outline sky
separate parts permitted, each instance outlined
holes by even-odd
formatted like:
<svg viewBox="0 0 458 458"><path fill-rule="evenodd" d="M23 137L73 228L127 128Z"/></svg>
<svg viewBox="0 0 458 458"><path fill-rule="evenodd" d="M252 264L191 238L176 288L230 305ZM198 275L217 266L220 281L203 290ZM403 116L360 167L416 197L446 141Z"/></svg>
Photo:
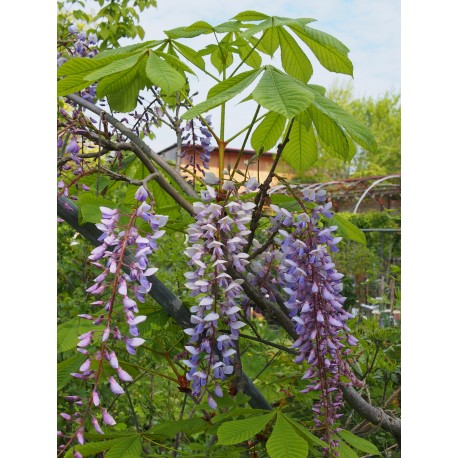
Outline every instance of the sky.
<svg viewBox="0 0 458 458"><path fill-rule="evenodd" d="M388 91L400 91L400 37L401 29L400 0L277 0L273 3L259 0L234 0L227 2L200 0L187 1L173 0L157 0L157 8L152 8L141 13L140 24L145 30L145 40L166 38L162 31L182 26L186 26L200 20L206 21L213 25L217 25L228 20L241 11L254 10L267 14L295 18L304 17L316 19L309 26L330 34L342 41L350 50L349 57L354 67L354 77L330 72L323 68L305 45L302 46L312 63L315 71L309 83L321 85L328 88L332 85L353 82L354 97L370 96L376 98L383 95ZM238 131L251 121L256 105L253 101L240 106L235 105L250 93L247 89L243 94L236 98L234 103L229 102L226 132L230 135ZM200 92L193 102L203 101L210 87L216 82L205 75L200 74L199 79L190 76L191 88ZM154 150L159 151L175 142L175 134L167 129L162 129L151 143ZM197 49L214 42L211 35L182 40L185 44ZM229 146L240 147L244 138L238 138ZM280 66L279 52L277 52L272 63ZM219 115L214 109L213 123L218 124Z"/></svg>

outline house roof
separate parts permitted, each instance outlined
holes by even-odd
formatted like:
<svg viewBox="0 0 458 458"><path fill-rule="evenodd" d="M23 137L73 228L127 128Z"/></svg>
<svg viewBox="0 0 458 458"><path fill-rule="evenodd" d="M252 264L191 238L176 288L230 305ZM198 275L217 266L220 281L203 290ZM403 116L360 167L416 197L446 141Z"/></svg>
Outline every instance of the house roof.
<svg viewBox="0 0 458 458"><path fill-rule="evenodd" d="M176 150L177 146L177 143L175 143L157 153L159 155L166 154L167 152ZM234 153L238 153L240 152L240 148L235 148L227 147L226 146L225 151L229 153L233 152ZM245 149L243 152L244 155L249 155L251 156L256 154L256 151L255 151L251 149ZM273 155L277 153L273 151L267 151L269 152L264 152L263 155ZM195 147L197 149L202 149L202 146L200 144L196 144ZM215 152L215 154L218 150L217 146L215 146L211 153ZM185 146L187 145L182 145L182 150Z"/></svg>

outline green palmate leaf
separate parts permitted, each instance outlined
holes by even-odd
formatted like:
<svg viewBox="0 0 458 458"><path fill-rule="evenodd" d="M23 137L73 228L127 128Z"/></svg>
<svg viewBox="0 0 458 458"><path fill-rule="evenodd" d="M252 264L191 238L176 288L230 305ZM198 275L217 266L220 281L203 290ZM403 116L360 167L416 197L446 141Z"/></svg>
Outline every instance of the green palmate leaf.
<svg viewBox="0 0 458 458"><path fill-rule="evenodd" d="M340 458L358 458L358 454L346 444L342 441L340 441L340 443L337 449L339 453Z"/></svg>
<svg viewBox="0 0 458 458"><path fill-rule="evenodd" d="M211 61L214 67L217 69L219 73L222 73L224 69L229 67L233 62L233 54L230 49L230 43L220 43L220 45L215 48L211 55Z"/></svg>
<svg viewBox="0 0 458 458"><path fill-rule="evenodd" d="M284 149L282 155L282 159L294 168L298 172L302 172L312 165L317 159L318 155L316 141L312 128L307 129L301 122L295 122L292 127L289 138L289 140Z"/></svg>
<svg viewBox="0 0 458 458"><path fill-rule="evenodd" d="M213 53L213 52L218 46L215 44L209 44L204 48L199 50L198 53L201 56L209 55Z"/></svg>
<svg viewBox="0 0 458 458"><path fill-rule="evenodd" d="M205 71L205 62L203 58L194 50L176 41L173 41L173 45L178 51L181 54L189 61L200 69Z"/></svg>
<svg viewBox="0 0 458 458"><path fill-rule="evenodd" d="M260 51L271 56L272 56L278 48L280 44L278 29L276 28L268 28L264 33L259 41L259 44L257 48Z"/></svg>
<svg viewBox="0 0 458 458"><path fill-rule="evenodd" d="M83 78L85 77L79 74L77 75L71 75L59 80L57 83L57 96L64 96L82 90L86 88L96 81L88 81Z"/></svg>
<svg viewBox="0 0 458 458"><path fill-rule="evenodd" d="M234 32L238 32L240 29L241 25L242 25L240 21L228 21L214 27L215 32L220 33Z"/></svg>
<svg viewBox="0 0 458 458"><path fill-rule="evenodd" d="M85 435L86 438L91 440L92 441L101 442L105 442L108 440L115 439L117 440L125 437L138 435L136 434L139 434L133 431L126 431L126 430L119 432L112 432L114 433L106 432L108 428L102 428L105 429L105 434L101 435L99 433L91 432L86 432Z"/></svg>
<svg viewBox="0 0 458 458"><path fill-rule="evenodd" d="M241 34L242 37L247 38L259 32L264 31L273 27L272 18L273 17L265 17L267 18L260 23L252 26L243 32Z"/></svg>
<svg viewBox="0 0 458 458"><path fill-rule="evenodd" d="M300 436L304 438L311 444L323 447L328 447L328 444L317 437L304 427L304 426L293 419L283 414L283 418L289 422L293 426L295 430Z"/></svg>
<svg viewBox="0 0 458 458"><path fill-rule="evenodd" d="M231 95L232 97L238 94L244 89L260 74L260 70L250 70L227 79L217 84L210 89L207 95L207 101L221 95Z"/></svg>
<svg viewBox="0 0 458 458"><path fill-rule="evenodd" d="M338 158L344 159L344 161L348 162L353 158L356 153L356 147L354 142L349 136L345 134L346 139L348 144L348 151L344 158L341 153L340 153L331 146L333 145L323 145L324 149L331 155Z"/></svg>
<svg viewBox="0 0 458 458"><path fill-rule="evenodd" d="M364 148L372 152L376 152L377 146L374 137L365 125L353 117L342 108L320 93L315 86L310 85L310 89L315 93L314 107L343 127L353 140Z"/></svg>
<svg viewBox="0 0 458 458"><path fill-rule="evenodd" d="M212 418L212 423L216 424L226 420L240 416L246 417L251 416L256 416L265 413L269 413L269 411L259 409L247 408L237 407L232 409L231 409L224 413L217 415Z"/></svg>
<svg viewBox="0 0 458 458"><path fill-rule="evenodd" d="M186 83L185 77L153 52L151 52L146 65L146 74L152 83L160 87L165 94L169 95L181 89Z"/></svg>
<svg viewBox="0 0 458 458"><path fill-rule="evenodd" d="M135 65L143 54L142 51L115 61L86 75L85 79L89 81L99 80L104 77L118 73L131 68Z"/></svg>
<svg viewBox="0 0 458 458"><path fill-rule="evenodd" d="M191 435L199 432L203 431L209 427L209 423L198 417L189 419L176 421L171 421L164 423L156 425L152 428L151 432L156 435L159 435L169 437L173 437L180 432Z"/></svg>
<svg viewBox="0 0 458 458"><path fill-rule="evenodd" d="M247 40L241 39L234 43L238 48L242 61L253 68L260 68L262 63L262 59L259 53L255 50L253 48Z"/></svg>
<svg viewBox="0 0 458 458"><path fill-rule="evenodd" d="M156 51L156 54L161 57L166 61L174 68L181 73L187 72L192 74L195 75L195 72L187 65L181 60L173 54L169 53L160 52ZM173 53L173 49L172 47L172 51Z"/></svg>
<svg viewBox="0 0 458 458"><path fill-rule="evenodd" d="M252 10L249 10L242 12L233 17L233 19L241 21L258 21L267 19L270 17L262 13Z"/></svg>
<svg viewBox="0 0 458 458"><path fill-rule="evenodd" d="M272 432L266 444L266 448L268 453L271 458L306 458L308 455L308 442L298 435L292 425L285 419L280 412L277 416L276 422Z"/></svg>
<svg viewBox="0 0 458 458"><path fill-rule="evenodd" d="M82 318L77 317L60 324L57 328L57 352L63 352L74 349L76 348L79 341L78 336L85 333L92 329L94 329L97 327L90 321L86 320Z"/></svg>
<svg viewBox="0 0 458 458"><path fill-rule="evenodd" d="M141 436L137 435L136 436L132 436L121 439L114 445L110 449L105 455L105 458L138 458L142 457L142 441Z"/></svg>
<svg viewBox="0 0 458 458"><path fill-rule="evenodd" d="M116 208L117 205L113 202L109 200L91 193L84 193L79 198L79 213L78 218L80 224L91 223L99 223L101 219L101 215L100 206L104 206L110 208Z"/></svg>
<svg viewBox="0 0 458 458"><path fill-rule="evenodd" d="M94 56L95 60L103 59L107 57L117 56L145 50L162 44L164 41L153 40L142 43L131 45L123 47L113 48L115 49L106 50Z"/></svg>
<svg viewBox="0 0 458 458"><path fill-rule="evenodd" d="M345 440L348 444L363 452L368 453L374 455L381 455L379 451L375 445L365 439L362 438L355 435L349 431L345 430L341 430L338 434L341 438Z"/></svg>
<svg viewBox="0 0 458 458"><path fill-rule="evenodd" d="M359 229L359 228L349 221L343 216L339 214L335 214L328 222L332 225L338 226L338 231L341 236L347 239L366 245L366 238L364 232Z"/></svg>
<svg viewBox="0 0 458 458"><path fill-rule="evenodd" d="M269 65L265 67L265 72L263 76L255 89L252 93L254 100L264 107L274 112L281 114L287 118L291 118L306 109L314 99L314 93L305 85L288 75L278 70L274 67Z"/></svg>
<svg viewBox="0 0 458 458"><path fill-rule="evenodd" d="M214 28L208 23L204 21L198 21L186 27L180 27L166 31L165 30L166 35L173 39L180 38L192 38L204 34L208 34L213 32Z"/></svg>
<svg viewBox="0 0 458 458"><path fill-rule="evenodd" d="M57 74L58 77L64 76L77 75L85 75L98 69L106 66L118 60L127 57L124 55L117 55L115 56L110 56L102 59L74 57L65 62L62 66L58 69Z"/></svg>
<svg viewBox="0 0 458 458"><path fill-rule="evenodd" d="M295 26L302 27L306 24L315 21L315 19L309 18L302 18L292 19L283 17L273 16L266 19L259 24L253 26L246 30L240 35L244 37L249 37L261 31L274 28L278 28L286 26Z"/></svg>
<svg viewBox="0 0 458 458"><path fill-rule="evenodd" d="M58 363L57 368L57 391L59 391L67 385L73 378L70 374L73 372L77 372L80 366L82 365L86 358L83 354L77 354Z"/></svg>
<svg viewBox="0 0 458 458"><path fill-rule="evenodd" d="M307 111L302 112L295 116L295 122L298 122L305 126L309 130L312 125L312 121L310 116L309 116Z"/></svg>
<svg viewBox="0 0 458 458"><path fill-rule="evenodd" d="M273 112L269 112L262 121L256 128L253 133L251 139L251 144L254 150L259 153L262 147L264 152L268 151L277 144L277 142L281 136L285 127L286 119L283 115Z"/></svg>
<svg viewBox="0 0 458 458"><path fill-rule="evenodd" d="M95 454L109 449L120 442L124 441L124 437L121 438L106 440L98 442L92 442L82 445L76 445L74 448L75 450L80 452L85 458L95 455ZM65 458L69 458L73 457L73 450L69 449L65 454Z"/></svg>
<svg viewBox="0 0 458 458"><path fill-rule="evenodd" d="M314 124L316 130L323 144L323 146L326 150L326 145L330 146L334 152L344 159L347 159L349 152L349 147L348 140L344 132L335 121L311 105L308 109L308 112Z"/></svg>
<svg viewBox="0 0 458 458"><path fill-rule="evenodd" d="M286 72L287 73L297 79L305 83L309 80L313 73L312 65L308 58L294 39L287 31L282 28L279 28L279 35L281 54L281 58L283 67Z"/></svg>
<svg viewBox="0 0 458 458"><path fill-rule="evenodd" d="M271 413L264 415L241 420L232 421L224 423L218 430L218 445L231 445L240 443L249 439L259 432L264 429L267 424L276 415L276 411Z"/></svg>
<svg viewBox="0 0 458 458"><path fill-rule="evenodd" d="M252 70L239 74L220 83L211 88L207 96L207 100L195 106L186 112L182 117L183 119L188 120L221 104L234 97L250 85L257 77L261 72L260 68L256 70Z"/></svg>
<svg viewBox="0 0 458 458"><path fill-rule="evenodd" d="M290 25L290 27L295 33L312 51L323 66L329 71L347 74L353 76L353 65L347 56L348 48L335 38L325 33L309 27L305 26Z"/></svg>
<svg viewBox="0 0 458 458"><path fill-rule="evenodd" d="M96 89L97 95L100 98L107 96L111 109L115 111L123 112L127 112L132 110L136 107L139 93L144 87L150 84L149 80L146 78L145 71L147 57L145 54L135 66L117 74L108 76L102 79L98 84Z"/></svg>

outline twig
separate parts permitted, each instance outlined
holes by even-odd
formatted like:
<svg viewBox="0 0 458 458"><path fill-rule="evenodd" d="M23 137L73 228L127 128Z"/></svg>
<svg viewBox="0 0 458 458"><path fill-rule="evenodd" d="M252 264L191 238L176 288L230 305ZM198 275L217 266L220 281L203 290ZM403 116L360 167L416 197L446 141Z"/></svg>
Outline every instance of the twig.
<svg viewBox="0 0 458 458"><path fill-rule="evenodd" d="M270 359L256 376L254 376L252 380L255 381L274 361L280 353L281 350L277 351L274 356Z"/></svg>
<svg viewBox="0 0 458 458"><path fill-rule="evenodd" d="M104 113L104 118L114 127L131 140L131 142L149 158L165 171L177 184L182 190L186 194L191 197L198 197L197 193L186 182L177 171L158 155L144 142L126 126L115 118L107 113ZM65 96L69 99L100 116L102 115L103 110L79 96L75 94Z"/></svg>
<svg viewBox="0 0 458 458"><path fill-rule="evenodd" d="M260 186L257 194L255 200L256 207L253 212L250 228L250 234L248 237L248 243L243 251L248 252L253 242L255 232L258 226L260 217L261 217L264 203L272 180L274 176L276 167L280 159L281 154L289 141L289 137L295 118L293 118L290 123L283 141L278 147L276 156L269 173L264 182Z"/></svg>

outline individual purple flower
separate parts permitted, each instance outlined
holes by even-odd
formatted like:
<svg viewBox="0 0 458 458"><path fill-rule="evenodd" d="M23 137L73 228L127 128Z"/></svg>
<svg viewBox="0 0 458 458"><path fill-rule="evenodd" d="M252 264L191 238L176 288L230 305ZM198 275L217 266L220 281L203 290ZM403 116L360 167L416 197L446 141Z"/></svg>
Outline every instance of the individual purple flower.
<svg viewBox="0 0 458 458"><path fill-rule="evenodd" d="M73 155L78 153L80 149L80 148L75 138L72 138L70 142L67 146L66 148L66 152Z"/></svg>
<svg viewBox="0 0 458 458"><path fill-rule="evenodd" d="M107 411L105 408L103 408L101 409L102 413L102 418L104 423L109 426L113 426L117 423L116 422L113 418Z"/></svg>
<svg viewBox="0 0 458 458"><path fill-rule="evenodd" d="M255 178L253 177L248 180L247 181L244 185L246 189L253 192L256 191L259 186L259 184Z"/></svg>
<svg viewBox="0 0 458 458"><path fill-rule="evenodd" d="M95 430L100 434L104 434L104 433L99 424L96 418L97 417L91 416L91 422L93 425Z"/></svg>
<svg viewBox="0 0 458 458"><path fill-rule="evenodd" d="M83 445L85 442L84 433L84 429L80 427L81 428L78 428L76 435L77 441L78 439L79 444Z"/></svg>
<svg viewBox="0 0 458 458"><path fill-rule="evenodd" d="M68 28L69 33L74 34L76 34L78 31L77 25L73 24Z"/></svg>
<svg viewBox="0 0 458 458"><path fill-rule="evenodd" d="M91 45L96 45L98 41L97 35L93 33L90 33L88 36L88 44Z"/></svg>
<svg viewBox="0 0 458 458"><path fill-rule="evenodd" d="M118 395L124 394L125 392L123 389L117 382L112 375L110 378L109 376L109 382L111 391L115 394Z"/></svg>
<svg viewBox="0 0 458 458"><path fill-rule="evenodd" d="M135 195L135 199L140 202L144 202L147 199L148 195L148 194L144 186L140 186L136 192Z"/></svg>
<svg viewBox="0 0 458 458"><path fill-rule="evenodd" d="M130 374L129 374L120 367L117 368L117 373L120 380L124 382L132 382L133 380L133 379Z"/></svg>

